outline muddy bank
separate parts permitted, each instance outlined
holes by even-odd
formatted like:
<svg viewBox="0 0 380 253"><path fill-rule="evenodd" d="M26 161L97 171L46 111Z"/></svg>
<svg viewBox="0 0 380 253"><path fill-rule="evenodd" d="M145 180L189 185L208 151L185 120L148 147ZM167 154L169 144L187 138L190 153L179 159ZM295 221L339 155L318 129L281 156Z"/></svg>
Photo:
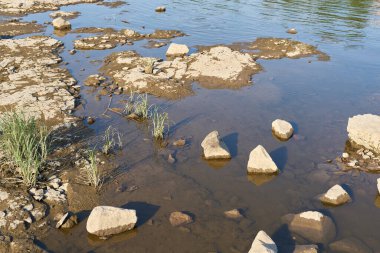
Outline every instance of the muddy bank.
<svg viewBox="0 0 380 253"><path fill-rule="evenodd" d="M155 32L148 34L141 34L133 30L128 29L117 31L111 28L94 28L91 27L87 28L80 28L73 31L75 33L102 33L101 35L95 36L79 39L74 41L74 48L81 50L101 50L110 49L114 48L119 45L129 44L132 45L134 41L146 39L164 39L168 40L173 38L185 36L183 32L175 30L156 30Z"/></svg>
<svg viewBox="0 0 380 253"><path fill-rule="evenodd" d="M34 13L47 11L52 10L56 10L60 7L65 5L69 5L83 3L92 3L102 1L100 0L62 0L58 1L54 0L0 0L0 14L7 15L23 15L29 13Z"/></svg>
<svg viewBox="0 0 380 253"><path fill-rule="evenodd" d="M44 30L44 26L35 23L27 22L12 21L10 22L0 23L0 38L7 38L20 35L27 34L38 33L43 31Z"/></svg>
<svg viewBox="0 0 380 253"><path fill-rule="evenodd" d="M71 116L72 111L75 107L75 97L78 96L79 88L74 86L76 81L67 70L61 68L57 65L62 61L58 54L58 50L63 47L63 43L50 37L40 36L35 36L22 39L12 40L10 39L0 40L0 53L2 56L0 63L0 85L1 89L0 100L0 111L9 110L13 109L43 120L50 125L58 125L75 121L75 117Z"/></svg>

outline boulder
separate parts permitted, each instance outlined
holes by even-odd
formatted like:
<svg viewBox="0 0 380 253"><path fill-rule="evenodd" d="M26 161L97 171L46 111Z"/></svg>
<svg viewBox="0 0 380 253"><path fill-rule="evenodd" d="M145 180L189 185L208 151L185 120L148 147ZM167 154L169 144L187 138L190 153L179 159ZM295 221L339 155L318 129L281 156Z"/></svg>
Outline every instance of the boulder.
<svg viewBox="0 0 380 253"><path fill-rule="evenodd" d="M89 217L87 221L86 228L89 233L99 236L107 236L120 233L134 228L137 222L136 210L132 210L115 207L109 206L96 206L91 212Z"/></svg>
<svg viewBox="0 0 380 253"><path fill-rule="evenodd" d="M294 250L293 253L318 253L318 246L316 245L296 245Z"/></svg>
<svg viewBox="0 0 380 253"><path fill-rule="evenodd" d="M345 238L341 240L336 241L330 244L329 245L329 249L334 252L347 253L372 253L372 250L366 245L358 239L350 237L352 238Z"/></svg>
<svg viewBox="0 0 380 253"><path fill-rule="evenodd" d="M350 201L351 199L348 193L339 185L334 185L336 186L331 187L328 191L319 198L322 203L333 205L341 205Z"/></svg>
<svg viewBox="0 0 380 253"><path fill-rule="evenodd" d="M283 217L283 219L288 225L290 231L297 234L310 241L314 243L326 243L333 240L336 235L336 228L334 223L330 217L326 216L319 212L315 211L308 211L297 214L290 214Z"/></svg>
<svg viewBox="0 0 380 253"><path fill-rule="evenodd" d="M380 154L380 116L369 114L365 114L363 115L359 115L349 118L348 123L347 130L350 141L362 146L375 152Z"/></svg>
<svg viewBox="0 0 380 253"><path fill-rule="evenodd" d="M278 138L282 140L288 140L293 134L294 130L291 124L285 120L277 119L276 120L272 122L272 131L274 135Z"/></svg>
<svg viewBox="0 0 380 253"><path fill-rule="evenodd" d="M278 168L272 159L263 146L259 145L255 148L255 149L251 151L249 158L247 169L248 173L273 174L276 173L280 170Z"/></svg>
<svg viewBox="0 0 380 253"><path fill-rule="evenodd" d="M188 224L193 222L193 220L190 215L183 213L184 212L175 211L170 214L169 220L172 226L179 226Z"/></svg>
<svg viewBox="0 0 380 253"><path fill-rule="evenodd" d="M54 29L59 30L69 30L71 29L71 25L70 22L60 17L57 18L52 21L52 22Z"/></svg>
<svg viewBox="0 0 380 253"><path fill-rule="evenodd" d="M252 244L251 248L248 253L277 253L278 251L277 247L273 240L263 231L261 231L263 230L259 231L254 240Z"/></svg>
<svg viewBox="0 0 380 253"><path fill-rule="evenodd" d="M201 145L204 150L204 155L206 159L227 159L231 158L231 156L227 147L224 143L224 142L220 140L218 131L214 131L210 133L209 133L202 142Z"/></svg>
<svg viewBox="0 0 380 253"><path fill-rule="evenodd" d="M182 56L186 55L189 51L189 49L186 45L182 44L171 43L166 53L166 56L171 57Z"/></svg>

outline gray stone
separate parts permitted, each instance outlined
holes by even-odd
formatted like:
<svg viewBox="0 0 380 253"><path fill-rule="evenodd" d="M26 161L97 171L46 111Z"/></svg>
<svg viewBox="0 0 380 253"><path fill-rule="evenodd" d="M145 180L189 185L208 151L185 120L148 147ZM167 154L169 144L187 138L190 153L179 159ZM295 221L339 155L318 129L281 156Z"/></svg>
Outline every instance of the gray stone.
<svg viewBox="0 0 380 253"><path fill-rule="evenodd" d="M277 119L276 120L272 122L272 131L276 137L282 140L288 140L293 134L294 130L291 124L285 120Z"/></svg>
<svg viewBox="0 0 380 253"><path fill-rule="evenodd" d="M202 142L201 145L204 151L204 155L206 159L227 159L231 158L231 156L227 147L224 143L224 142L220 140L218 131L214 131L210 133L209 133Z"/></svg>
<svg viewBox="0 0 380 253"><path fill-rule="evenodd" d="M330 188L327 192L320 197L321 202L332 205L341 205L346 203L350 201L351 199L348 193L339 185L334 185L334 186Z"/></svg>
<svg viewBox="0 0 380 253"><path fill-rule="evenodd" d="M248 253L277 253L278 251L276 244L273 241L263 230L259 231L254 240L252 244L251 248Z"/></svg>

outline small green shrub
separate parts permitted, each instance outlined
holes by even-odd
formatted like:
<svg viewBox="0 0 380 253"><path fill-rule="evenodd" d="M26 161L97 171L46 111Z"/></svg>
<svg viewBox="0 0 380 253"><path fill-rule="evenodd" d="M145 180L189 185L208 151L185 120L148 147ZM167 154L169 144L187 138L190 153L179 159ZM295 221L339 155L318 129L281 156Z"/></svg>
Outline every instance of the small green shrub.
<svg viewBox="0 0 380 253"><path fill-rule="evenodd" d="M26 186L31 187L36 185L41 168L47 158L50 134L45 126L37 124L37 123L34 117L26 117L25 114L16 112L5 112L0 119L0 130L2 134L0 137L0 144L3 151L7 156L15 170L15 175L20 176L23 182Z"/></svg>

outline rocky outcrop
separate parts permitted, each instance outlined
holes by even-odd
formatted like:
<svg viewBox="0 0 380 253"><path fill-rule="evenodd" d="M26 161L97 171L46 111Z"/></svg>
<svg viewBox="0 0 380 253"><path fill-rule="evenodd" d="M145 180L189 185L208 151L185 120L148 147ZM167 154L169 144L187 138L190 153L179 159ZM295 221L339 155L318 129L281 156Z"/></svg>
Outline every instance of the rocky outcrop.
<svg viewBox="0 0 380 253"><path fill-rule="evenodd" d="M279 170L277 166L272 159L263 146L259 145L255 148L255 149L251 151L249 158L247 169L248 173L267 174L274 174L279 172Z"/></svg>
<svg viewBox="0 0 380 253"><path fill-rule="evenodd" d="M44 26L34 23L28 22L10 21L12 22L8 22L0 23L0 39L2 36L7 37L17 36L19 35L35 33L41 32L44 30Z"/></svg>
<svg viewBox="0 0 380 253"><path fill-rule="evenodd" d="M227 159L231 158L231 156L227 147L222 140L221 141L219 135L218 131L214 131L210 133L209 133L202 142L201 145L204 151L204 155L205 159Z"/></svg>
<svg viewBox="0 0 380 253"><path fill-rule="evenodd" d="M136 210L132 210L115 207L107 206L96 206L91 212L87 222L86 228L89 233L92 234L103 237L108 236L130 230L134 228L137 222Z"/></svg>
<svg viewBox="0 0 380 253"><path fill-rule="evenodd" d="M359 115L349 118L348 123L347 129L349 140L357 144L375 152L380 154L380 116L376 115L368 114Z"/></svg>
<svg viewBox="0 0 380 253"><path fill-rule="evenodd" d="M69 12L61 11L58 11L54 12L48 15L50 16L50 17L54 19L60 17L67 19L72 19L78 17L80 14L80 12Z"/></svg>
<svg viewBox="0 0 380 253"><path fill-rule="evenodd" d="M166 56L171 57L181 56L181 57L185 55L189 52L189 48L185 45L181 44L171 43L166 53Z"/></svg>
<svg viewBox="0 0 380 253"><path fill-rule="evenodd" d="M326 216L319 212L315 211L308 211L297 214L290 214L283 217L283 221L287 223L290 231L297 234L310 241L314 243L326 243L331 241L335 238L336 234L336 228L334 223L330 217Z"/></svg>
<svg viewBox="0 0 380 253"><path fill-rule="evenodd" d="M282 140L288 140L293 134L294 130L291 124L285 120L277 119L276 120L272 122L272 131L274 135L278 138Z"/></svg>
<svg viewBox="0 0 380 253"><path fill-rule="evenodd" d="M261 231L263 230L259 231L254 240L248 253L277 253L278 251L277 247L273 240L263 231Z"/></svg>
<svg viewBox="0 0 380 253"><path fill-rule="evenodd" d="M341 205L346 203L350 201L351 199L348 193L339 185L334 185L334 186L330 188L327 192L320 197L321 202L332 205Z"/></svg>
<svg viewBox="0 0 380 253"><path fill-rule="evenodd" d="M67 70L58 67L58 63L61 62L61 58L57 55L57 50L61 48L63 44L59 41L49 37L41 36L34 36L21 39L12 40L10 39L0 40L0 55L2 56L0 60L0 112L5 109L13 109L17 111L22 111L28 116L33 116L38 119L44 119L48 125L58 125L75 121L76 119L70 115L75 106L75 96L79 91L72 87L77 82Z"/></svg>

